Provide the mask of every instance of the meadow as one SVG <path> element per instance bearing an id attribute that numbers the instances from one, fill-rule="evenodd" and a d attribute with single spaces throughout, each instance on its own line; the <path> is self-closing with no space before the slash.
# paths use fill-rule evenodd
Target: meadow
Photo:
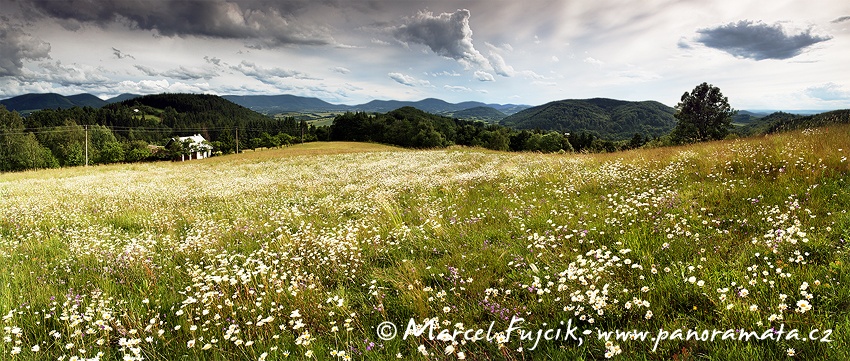
<path id="1" fill-rule="evenodd" d="M 180 163 L 151 163 L 68 168 L 0 175 L 0 360 L 270 360 L 293 359 L 344 360 L 549 360 L 612 359 L 633 360 L 850 359 L 850 267 L 846 264 L 850 234 L 850 127 L 843 126 L 695 145 L 594 155 L 510 153 L 464 148 L 413 151 L 372 144 L 316 143 Z"/>

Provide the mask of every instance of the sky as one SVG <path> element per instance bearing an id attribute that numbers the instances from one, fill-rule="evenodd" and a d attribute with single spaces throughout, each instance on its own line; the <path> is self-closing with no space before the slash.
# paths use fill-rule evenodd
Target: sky
<path id="1" fill-rule="evenodd" d="M 826 110 L 850 108 L 850 3 L 845 0 L 790 1 L 652 0 L 566 0 L 465 0 L 461 1 L 359 0 L 0 0 L 0 99 L 28 93 L 93 94 L 105 99 L 123 93 L 143 94 L 181 92 L 227 95 L 268 95 L 287 94 L 316 97 L 335 104 L 359 104 L 374 100 L 419 100 L 433 97 L 455 103 L 464 101 L 537 105 L 556 100 L 602 97 L 636 101 L 655 100 L 674 107 L 683 94 L 703 82 L 718 86 L 735 109 Z"/>

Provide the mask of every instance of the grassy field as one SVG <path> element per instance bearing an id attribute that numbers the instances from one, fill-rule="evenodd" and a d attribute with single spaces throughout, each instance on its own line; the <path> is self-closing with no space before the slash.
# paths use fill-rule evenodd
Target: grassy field
<path id="1" fill-rule="evenodd" d="M 319 112 L 303 113 L 299 112 L 277 113 L 273 115 L 277 119 L 282 119 L 286 117 L 294 117 L 297 121 L 306 120 L 308 124 L 318 127 L 323 126 L 331 126 L 336 116 L 342 113 L 338 111 L 336 112 Z"/>
<path id="2" fill-rule="evenodd" d="M 463 148 L 415 151 L 358 143 L 316 143 L 189 162 L 115 165 L 0 174 L 0 323 L 3 327 L 0 360 L 277 360 L 281 359 L 558 360 L 613 358 L 627 360 L 710 360 L 850 359 L 850 267 L 846 264 L 850 234 L 850 127 L 834 127 L 749 139 L 600 155 L 505 153 Z"/>

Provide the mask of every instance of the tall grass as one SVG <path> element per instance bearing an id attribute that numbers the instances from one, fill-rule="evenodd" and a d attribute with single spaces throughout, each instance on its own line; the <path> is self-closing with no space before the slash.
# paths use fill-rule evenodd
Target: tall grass
<path id="1" fill-rule="evenodd" d="M 124 360 L 345 359 L 648 359 L 849 359 L 847 242 L 850 232 L 848 183 L 850 127 L 832 127 L 755 138 L 599 155 L 551 155 L 506 153 L 460 148 L 416 152 L 358 143 L 318 143 L 193 162 L 99 166 L 0 175 L 0 313 L 3 330 L 0 359 Z M 797 331 L 800 337 L 739 341 L 740 331 L 762 333 L 780 329 Z M 536 341 L 536 331 L 557 328 L 566 333 L 570 324 L 578 338 Z M 457 337 L 405 334 L 411 321 Z M 645 338 L 602 340 L 599 335 L 615 331 L 649 332 Z M 464 331 L 479 329 L 492 331 L 488 340 L 464 340 Z M 713 341 L 685 337 L 687 330 L 720 332 Z M 807 340 L 813 329 L 832 330 L 828 342 Z M 381 339 L 386 320 L 395 324 L 398 337 Z M 508 328 L 520 318 L 529 340 Z"/>

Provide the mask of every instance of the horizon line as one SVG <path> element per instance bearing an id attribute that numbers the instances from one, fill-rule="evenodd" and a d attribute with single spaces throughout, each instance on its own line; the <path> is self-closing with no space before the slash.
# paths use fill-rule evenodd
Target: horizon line
<path id="1" fill-rule="evenodd" d="M 263 97 L 286 96 L 320 100 L 331 105 L 338 106 L 353 107 L 365 105 L 373 101 L 396 102 L 408 102 L 412 103 L 421 102 L 427 100 L 436 100 L 455 105 L 468 102 L 481 103 L 485 105 L 511 105 L 535 107 L 558 101 L 575 100 L 607 99 L 620 101 L 635 102 L 654 101 L 674 109 L 675 107 L 656 100 L 628 100 L 604 97 L 576 98 L 569 98 L 553 100 L 536 105 L 517 103 L 490 103 L 478 100 L 465 100 L 457 103 L 453 103 L 439 98 L 429 97 L 418 100 L 378 99 L 373 99 L 363 103 L 354 104 L 338 103 L 333 103 L 329 101 L 318 97 L 297 95 L 289 93 L 269 94 L 228 94 L 206 93 L 194 93 L 190 92 L 178 93 L 161 92 L 157 93 L 140 94 L 128 93 L 121 93 L 105 99 L 101 96 L 90 93 L 78 93 L 69 95 L 52 92 L 46 93 L 27 93 L 0 99 L 2 101 L 26 95 L 44 95 L 55 94 L 64 97 L 83 95 L 90 95 L 104 101 L 123 95 L 131 95 L 142 96 L 164 94 L 182 94 L 205 95 L 212 95 L 221 97 L 230 96 L 240 96 L 249 97 L 254 96 Z M 746 111 L 754 113 L 767 113 L 782 112 L 802 114 L 810 114 L 818 112 L 826 112 L 850 108 L 842 108 L 803 109 L 769 109 L 748 108 L 734 109 L 737 111 Z"/>

